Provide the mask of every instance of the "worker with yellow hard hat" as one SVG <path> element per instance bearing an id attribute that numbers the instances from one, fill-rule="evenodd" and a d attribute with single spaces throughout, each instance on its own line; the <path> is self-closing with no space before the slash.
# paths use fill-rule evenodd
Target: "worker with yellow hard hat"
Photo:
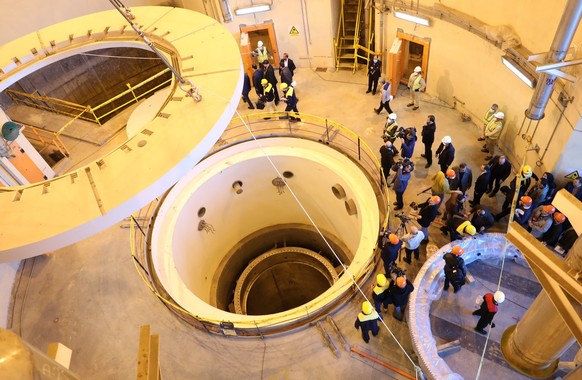
<path id="1" fill-rule="evenodd" d="M 355 329 L 361 329 L 362 337 L 365 342 L 368 343 L 370 339 L 369 334 L 370 330 L 373 336 L 377 336 L 379 331 L 378 321 L 380 318 L 379 314 L 373 308 L 369 301 L 363 301 L 361 311 L 358 315 L 355 322 Z"/>
<path id="2" fill-rule="evenodd" d="M 374 305 L 376 310 L 381 310 L 381 306 L 387 307 L 387 291 L 389 284 L 385 274 L 381 273 L 376 276 L 376 284 L 373 288 L 372 294 Z"/>

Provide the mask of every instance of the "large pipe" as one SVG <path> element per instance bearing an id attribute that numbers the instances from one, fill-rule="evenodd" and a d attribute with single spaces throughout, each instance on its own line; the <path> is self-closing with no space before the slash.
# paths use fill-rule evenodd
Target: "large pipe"
<path id="1" fill-rule="evenodd" d="M 554 63 L 563 61 L 570 46 L 573 38 L 582 16 L 582 0 L 568 0 L 549 51 L 545 63 Z M 543 118 L 545 108 L 552 94 L 557 77 L 551 74 L 541 73 L 537 86 L 530 102 L 529 108 L 525 111 L 525 116 L 533 120 L 539 120 Z"/>

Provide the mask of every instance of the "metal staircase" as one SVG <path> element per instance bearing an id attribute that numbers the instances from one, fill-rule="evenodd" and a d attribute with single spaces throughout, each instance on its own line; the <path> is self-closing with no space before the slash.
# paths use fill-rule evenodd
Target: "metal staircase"
<path id="1" fill-rule="evenodd" d="M 365 37 L 363 31 L 365 12 L 363 4 L 363 0 L 341 0 L 341 7 L 336 38 L 334 42 L 336 62 L 336 69 L 351 69 L 354 73 L 358 67 L 358 58 L 361 58 L 368 62 L 370 58 L 375 52 L 370 49 L 370 45 L 373 39 L 373 35 L 371 29 L 373 24 L 372 20 L 373 12 L 369 12 L 370 15 L 368 35 L 370 37 L 364 46 L 361 42 Z M 358 54 L 361 49 L 366 55 Z"/>

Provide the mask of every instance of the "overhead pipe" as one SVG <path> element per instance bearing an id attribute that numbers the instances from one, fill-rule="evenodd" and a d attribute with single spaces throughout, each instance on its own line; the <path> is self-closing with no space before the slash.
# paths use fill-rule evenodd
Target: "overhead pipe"
<path id="1" fill-rule="evenodd" d="M 560 62 L 564 60 L 582 16 L 582 0 L 568 0 L 549 51 L 546 57 L 545 63 L 547 64 Z M 533 120 L 539 120 L 543 118 L 545 109 L 553 91 L 557 77 L 556 75 L 541 73 L 529 106 L 525 113 L 526 117 Z"/>

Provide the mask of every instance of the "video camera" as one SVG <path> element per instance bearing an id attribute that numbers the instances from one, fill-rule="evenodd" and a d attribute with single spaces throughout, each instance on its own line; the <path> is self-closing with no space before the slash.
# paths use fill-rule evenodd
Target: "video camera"
<path id="1" fill-rule="evenodd" d="M 403 128 L 405 127 L 399 127 L 398 131 L 397 138 L 400 138 L 405 139 L 407 135 L 412 135 L 413 138 L 416 138 L 417 130 L 415 127 Z"/>
<path id="2" fill-rule="evenodd" d="M 398 171 L 398 170 L 401 166 L 404 170 L 405 167 L 409 167 L 409 172 L 412 172 L 414 169 L 414 162 L 410 161 L 409 158 L 404 158 L 402 159 L 401 159 L 393 165 L 392 170 L 394 171 Z"/>
<path id="3" fill-rule="evenodd" d="M 396 263 L 391 263 L 389 267 L 388 268 L 388 273 L 386 273 L 386 276 L 389 277 L 394 280 L 398 277 L 405 277 L 406 279 L 406 270 L 402 269 L 403 268 L 398 267 Z"/>
<path id="4" fill-rule="evenodd" d="M 408 222 L 412 220 L 412 218 L 407 215 L 403 212 L 397 214 L 395 214 L 395 217 L 399 218 L 403 223 Z"/>

